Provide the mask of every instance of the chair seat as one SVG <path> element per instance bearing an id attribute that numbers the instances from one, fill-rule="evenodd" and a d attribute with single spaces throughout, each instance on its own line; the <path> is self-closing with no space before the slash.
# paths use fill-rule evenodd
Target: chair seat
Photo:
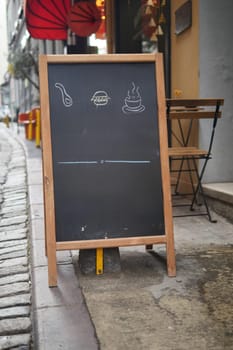
<path id="1" fill-rule="evenodd" d="M 202 156 L 204 157 L 208 155 L 208 153 L 206 150 L 200 149 L 196 147 L 169 147 L 168 149 L 168 153 L 169 157 L 202 157 Z"/>

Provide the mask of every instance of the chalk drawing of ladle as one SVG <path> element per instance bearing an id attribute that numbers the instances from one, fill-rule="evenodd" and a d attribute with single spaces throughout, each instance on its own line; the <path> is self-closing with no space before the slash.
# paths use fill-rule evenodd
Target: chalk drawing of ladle
<path id="1" fill-rule="evenodd" d="M 60 83 L 55 83 L 55 87 L 59 89 L 61 92 L 62 97 L 62 101 L 65 107 L 71 107 L 73 103 L 73 101 L 70 95 L 69 96 L 65 89 L 64 85 Z"/>

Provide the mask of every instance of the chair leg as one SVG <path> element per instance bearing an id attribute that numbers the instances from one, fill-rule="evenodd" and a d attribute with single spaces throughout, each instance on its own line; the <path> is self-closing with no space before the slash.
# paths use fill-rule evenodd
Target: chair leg
<path id="1" fill-rule="evenodd" d="M 197 202 L 197 197 L 199 192 L 200 192 L 206 209 L 206 214 L 208 217 L 210 222 L 215 223 L 218 221 L 213 219 L 210 213 L 209 207 L 206 198 L 206 194 L 205 196 L 204 190 L 202 186 L 202 180 L 204 173 L 208 160 L 208 158 L 207 158 L 202 168 L 200 175 L 198 175 L 198 171 L 196 162 L 194 161 L 195 173 L 196 171 L 198 181 L 196 189 L 194 193 L 194 194 L 190 208 L 190 210 L 194 211 L 194 203 Z"/>
<path id="2" fill-rule="evenodd" d="M 201 206 L 202 203 L 198 201 L 198 190 L 196 195 L 195 197 L 196 188 L 198 188 L 194 186 L 194 182 L 192 177 L 192 180 L 190 176 L 190 180 L 192 187 L 193 193 L 193 197 L 192 204 L 193 206 L 195 202 L 197 206 Z M 197 185 L 198 187 L 199 179 L 198 181 L 199 177 L 198 169 L 197 165 L 196 160 L 193 156 L 192 158 L 192 162 L 193 166 L 192 171 L 196 176 L 197 181 Z"/>
<path id="3" fill-rule="evenodd" d="M 193 165 L 195 170 L 194 172 L 198 172 L 197 171 L 195 160 L 196 159 L 192 158 L 191 159 L 187 158 L 187 161 L 189 176 L 192 189 L 193 196 L 195 193 L 195 188 L 193 179 L 193 170 L 191 166 L 190 161 L 192 159 Z M 198 203 L 196 199 L 196 203 L 198 206 Z M 198 177 L 198 174 L 197 175 Z"/>
<path id="4" fill-rule="evenodd" d="M 196 189 L 194 193 L 193 199 L 191 204 L 191 208 L 193 211 L 193 207 L 197 197 L 198 193 L 200 189 L 201 184 L 205 169 L 207 164 L 208 158 L 206 158 L 200 174 L 199 174 L 197 165 L 195 159 L 193 159 L 194 161 L 194 166 L 198 181 Z"/>
<path id="5" fill-rule="evenodd" d="M 178 195 L 179 193 L 178 188 L 180 183 L 181 175 L 182 171 L 183 173 L 183 168 L 185 160 L 185 158 L 183 158 L 181 159 L 181 163 L 179 169 L 178 171 L 177 169 L 178 174 L 174 192 Z M 192 174 L 193 172 L 190 162 L 190 159 L 188 158 L 186 159 L 187 163 L 187 168 L 188 166 L 187 172 L 189 173 L 189 177 L 192 189 L 192 193 L 194 194 L 195 192 L 195 188 Z M 192 158 L 193 163 L 196 161 Z M 195 172 L 197 171 L 195 166 Z"/>
<path id="6" fill-rule="evenodd" d="M 176 182 L 174 191 L 177 196 L 179 193 L 178 189 L 180 182 L 181 175 L 183 167 L 184 161 L 184 159 L 182 159 L 178 170 L 177 171 L 178 174 Z"/>

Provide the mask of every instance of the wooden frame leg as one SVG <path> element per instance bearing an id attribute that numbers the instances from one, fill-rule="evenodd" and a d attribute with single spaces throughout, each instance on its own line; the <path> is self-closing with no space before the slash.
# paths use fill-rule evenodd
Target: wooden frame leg
<path id="1" fill-rule="evenodd" d="M 53 242 L 47 242 L 47 247 L 48 265 L 48 283 L 49 287 L 56 287 L 57 285 L 57 271 L 56 252 L 56 243 L 55 241 Z"/>
<path id="2" fill-rule="evenodd" d="M 168 238 L 166 250 L 167 250 L 167 272 L 169 277 L 175 277 L 176 275 L 176 261 L 175 256 L 174 243 L 174 239 L 172 238 Z"/>

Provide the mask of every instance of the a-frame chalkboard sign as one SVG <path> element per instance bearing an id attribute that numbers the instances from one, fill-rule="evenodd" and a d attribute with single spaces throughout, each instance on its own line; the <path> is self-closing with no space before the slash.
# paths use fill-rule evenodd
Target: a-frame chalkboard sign
<path id="1" fill-rule="evenodd" d="M 43 168 L 46 244 L 48 262 L 49 286 L 57 286 L 56 250 L 90 249 L 140 245 L 166 244 L 167 253 L 167 268 L 169 277 L 176 274 L 170 184 L 163 70 L 162 54 L 136 54 L 128 55 L 110 54 L 108 55 L 41 55 L 39 64 L 40 72 L 40 80 Z"/>

